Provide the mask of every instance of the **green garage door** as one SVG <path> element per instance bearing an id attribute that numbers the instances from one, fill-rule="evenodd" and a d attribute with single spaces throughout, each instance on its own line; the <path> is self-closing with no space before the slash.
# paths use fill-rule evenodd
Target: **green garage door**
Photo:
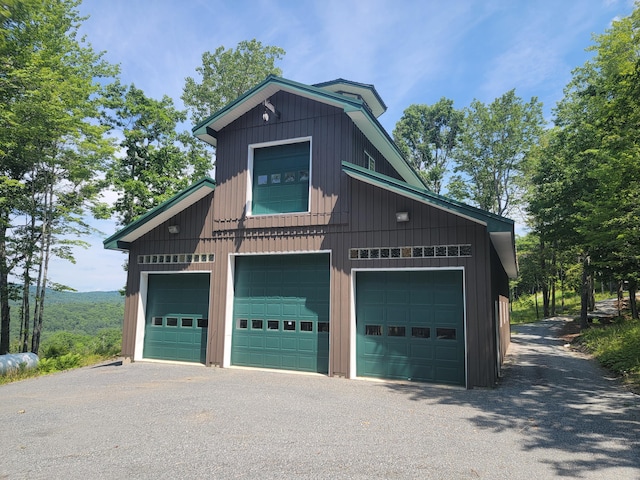
<path id="1" fill-rule="evenodd" d="M 328 373 L 329 333 L 329 305 L 330 275 L 329 256 L 325 254 L 301 255 L 246 256 L 237 257 L 235 265 L 233 326 L 231 363 L 235 365 L 274 368 L 324 373 Z"/>
<path id="2" fill-rule="evenodd" d="M 356 284 L 357 375 L 393 379 L 407 379 L 432 382 L 465 385 L 465 355 L 463 293 L 462 271 L 439 271 L 391 271 L 357 272 Z"/>
<path id="3" fill-rule="evenodd" d="M 208 322 L 209 292 L 209 274 L 152 274 L 148 276 L 148 287 L 143 358 L 205 363 Z"/>

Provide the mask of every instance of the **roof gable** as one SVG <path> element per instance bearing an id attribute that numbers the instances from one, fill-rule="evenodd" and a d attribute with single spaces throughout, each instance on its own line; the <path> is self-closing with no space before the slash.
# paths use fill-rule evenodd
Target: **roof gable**
<path id="1" fill-rule="evenodd" d="M 105 249 L 120 250 L 127 251 L 131 243 L 174 216 L 203 198 L 214 190 L 216 184 L 211 178 L 205 177 L 144 214 L 108 238 L 103 241 Z"/>
<path id="2" fill-rule="evenodd" d="M 514 279 L 517 275 L 517 267 L 515 251 L 514 221 L 509 219 L 434 193 L 422 187 L 416 187 L 401 181 L 347 162 L 342 162 L 343 171 L 352 178 L 443 210 L 471 221 L 486 226 L 493 245 L 508 276 Z"/>
<path id="3" fill-rule="evenodd" d="M 317 84 L 313 86 L 326 90 L 344 95 L 362 99 L 376 118 L 383 114 L 387 108 L 382 99 L 373 85 L 354 82 L 340 78 L 330 81 Z"/>
<path id="4" fill-rule="evenodd" d="M 379 123 L 367 104 L 363 99 L 348 96 L 315 86 L 307 85 L 270 75 L 264 81 L 199 124 L 192 129 L 194 135 L 200 139 L 216 147 L 218 132 L 246 113 L 267 100 L 280 91 L 290 93 L 342 109 L 375 147 L 407 183 L 416 186 L 424 186 L 422 179 L 408 163 L 389 135 Z M 367 85 L 349 82 L 362 90 L 367 90 Z M 337 84 L 344 87 L 347 81 Z M 327 83 L 334 85 L 333 81 Z"/>

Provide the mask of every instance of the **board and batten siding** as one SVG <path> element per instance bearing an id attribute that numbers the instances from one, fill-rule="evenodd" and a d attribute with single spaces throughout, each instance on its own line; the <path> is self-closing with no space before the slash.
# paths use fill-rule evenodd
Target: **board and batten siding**
<path id="1" fill-rule="evenodd" d="M 467 362 L 468 386 L 490 386 L 494 384 L 496 376 L 495 364 L 496 340 L 493 328 L 492 282 L 489 265 L 491 244 L 485 226 L 422 203 L 352 179 L 351 192 L 352 212 L 349 232 L 342 240 L 349 243 L 349 248 L 392 247 L 471 244 L 471 257 L 414 258 L 350 260 L 345 256 L 349 268 L 447 268 L 464 267 Z M 395 212 L 409 211 L 410 222 L 396 223 Z"/>
<path id="2" fill-rule="evenodd" d="M 129 251 L 127 281 L 125 303 L 125 321 L 123 327 L 123 342 L 122 355 L 129 358 L 134 357 L 138 311 L 141 302 L 140 291 L 141 272 L 147 272 L 180 273 L 196 271 L 200 272 L 209 270 L 212 264 L 208 262 L 198 263 L 170 263 L 140 264 L 137 259 L 141 255 L 158 255 L 191 254 L 196 252 L 200 254 L 215 254 L 215 246 L 210 234 L 213 222 L 211 208 L 214 194 L 213 192 L 147 233 L 131 244 Z M 168 225 L 177 225 L 181 228 L 179 234 L 172 234 L 168 232 Z"/>
<path id="3" fill-rule="evenodd" d="M 254 108 L 219 132 L 216 156 L 216 188 L 214 192 L 131 244 L 123 339 L 123 356 L 134 358 L 137 311 L 140 304 L 140 276 L 143 271 L 183 272 L 207 270 L 212 274 L 206 364 L 218 365 L 225 364 L 225 340 L 229 308 L 230 265 L 235 255 L 330 252 L 331 272 L 329 375 L 348 376 L 352 371 L 351 333 L 352 269 L 445 268 L 464 267 L 468 386 L 492 386 L 496 378 L 496 334 L 492 328 L 496 279 L 491 276 L 491 245 L 485 226 L 434 207 L 350 178 L 342 172 L 341 162 L 345 161 L 366 167 L 365 150 L 376 159 L 376 171 L 398 178 L 391 167 L 342 110 L 284 92 L 279 92 L 270 99 L 280 113 L 280 119 L 262 120 L 263 106 Z M 249 145 L 288 140 L 293 138 L 311 139 L 312 152 L 310 213 L 246 216 Z M 398 247 L 471 244 L 471 257 L 402 258 L 362 260 L 350 259 L 349 252 L 353 248 Z M 215 262 L 184 265 L 138 265 L 139 254 L 172 253 L 215 253 Z M 410 222 L 397 224 L 395 214 L 399 211 L 409 211 Z M 166 229 L 169 224 L 180 224 L 180 234 L 170 235 Z"/>

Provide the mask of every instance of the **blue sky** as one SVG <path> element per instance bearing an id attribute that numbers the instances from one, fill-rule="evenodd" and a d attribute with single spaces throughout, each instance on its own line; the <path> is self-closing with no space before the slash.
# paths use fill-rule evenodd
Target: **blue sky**
<path id="1" fill-rule="evenodd" d="M 185 77 L 196 76 L 202 53 L 223 46 L 233 48 L 241 41 L 256 38 L 264 44 L 282 47 L 287 53 L 278 65 L 286 78 L 308 84 L 341 78 L 374 85 L 389 108 L 379 119 L 390 133 L 406 107 L 415 103 L 432 104 L 442 97 L 453 99 L 456 108 L 466 107 L 475 98 L 487 104 L 514 87 L 518 96 L 528 100 L 534 95 L 544 103 L 546 117 L 551 121 L 553 108 L 571 77 L 572 69 L 583 64 L 590 54 L 584 50 L 592 43 L 592 35 L 604 33 L 615 18 L 629 15 L 634 7 L 631 0 L 342 0 L 309 1 L 299 0 L 270 1 L 264 0 L 84 0 L 79 9 L 81 14 L 88 17 L 80 30 L 97 51 L 105 51 L 106 60 L 121 65 L 121 79 L 126 84 L 134 83 L 150 97 L 159 98 L 168 94 L 181 109 L 181 95 Z M 89 237 L 90 249 L 76 251 L 77 264 L 55 261 L 51 265 L 51 279 L 82 291 L 119 289 L 125 284 L 124 254 L 102 250 L 102 240 L 116 231 L 115 221 L 93 222 L 105 234 Z"/>

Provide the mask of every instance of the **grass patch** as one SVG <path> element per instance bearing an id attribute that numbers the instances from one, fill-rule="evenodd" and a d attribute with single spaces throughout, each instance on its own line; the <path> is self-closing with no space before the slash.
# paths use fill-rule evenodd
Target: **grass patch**
<path id="1" fill-rule="evenodd" d="M 636 393 L 640 393 L 640 320 L 621 320 L 616 323 L 598 328 L 591 328 L 583 332 L 577 341 L 582 345 L 605 367 L 620 376 Z"/>
<path id="2" fill-rule="evenodd" d="M 41 346 L 38 367 L 30 369 L 21 367 L 10 371 L 0 376 L 0 385 L 37 376 L 96 364 L 113 358 L 119 355 L 122 338 L 120 330 L 112 329 L 100 330 L 97 335 L 90 335 L 67 332 L 57 332 L 46 339 Z"/>
<path id="3" fill-rule="evenodd" d="M 542 293 L 537 293 L 538 312 L 535 307 L 536 297 L 533 295 L 523 295 L 511 302 L 511 324 L 515 324 L 532 323 L 543 319 L 543 308 Z M 580 314 L 581 304 L 580 296 L 576 294 L 569 295 L 565 292 L 564 301 L 564 307 L 562 300 L 559 296 L 556 299 L 556 315 L 573 316 Z M 596 293 L 595 296 L 596 301 L 602 300 L 612 297 L 607 293 Z"/>
<path id="4" fill-rule="evenodd" d="M 25 368 L 13 369 L 4 374 L 0 374 L 0 385 L 48 374 L 87 366 L 91 366 L 115 358 L 113 355 L 105 355 L 91 354 L 86 356 L 70 353 L 59 357 L 41 358 L 37 368 L 27 369 Z"/>

